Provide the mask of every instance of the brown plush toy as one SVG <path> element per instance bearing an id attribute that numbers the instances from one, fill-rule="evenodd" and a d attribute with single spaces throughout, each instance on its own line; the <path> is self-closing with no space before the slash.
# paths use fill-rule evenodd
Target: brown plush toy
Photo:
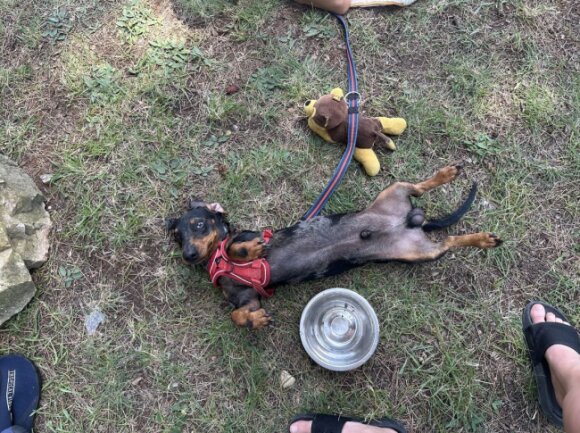
<path id="1" fill-rule="evenodd" d="M 407 125 L 403 118 L 392 118 L 380 117 L 372 118 L 360 116 L 357 140 L 354 157 L 363 167 L 368 176 L 376 176 L 380 169 L 380 163 L 373 149 L 375 145 L 381 145 L 391 150 L 395 150 L 395 143 L 384 134 L 399 135 L 403 133 Z M 339 142 L 347 143 L 347 135 L 348 109 L 344 96 L 344 92 L 339 88 L 334 88 L 329 95 L 325 95 L 317 100 L 310 100 L 305 103 L 304 110 L 308 117 L 308 126 L 326 141 L 333 143 Z"/>

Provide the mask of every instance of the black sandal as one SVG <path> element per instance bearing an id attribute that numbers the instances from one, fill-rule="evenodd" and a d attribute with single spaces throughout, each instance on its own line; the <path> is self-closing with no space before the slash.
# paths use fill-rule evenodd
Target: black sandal
<path id="1" fill-rule="evenodd" d="M 547 349 L 554 344 L 560 344 L 570 347 L 580 354 L 580 338 L 576 329 L 572 326 L 554 322 L 542 322 L 533 324 L 531 320 L 531 309 L 533 305 L 540 304 L 545 308 L 546 313 L 550 312 L 565 322 L 569 322 L 565 315 L 557 308 L 548 304 L 537 301 L 531 301 L 525 308 L 522 315 L 523 331 L 528 348 L 534 374 L 538 389 L 538 399 L 543 412 L 547 419 L 553 424 L 559 427 L 563 427 L 563 419 L 562 410 L 557 401 L 552 383 L 549 365 L 544 355 Z"/>
<path id="2" fill-rule="evenodd" d="M 381 428 L 389 428 L 401 433 L 407 433 L 404 427 L 396 421 L 389 418 L 383 418 L 376 420 L 365 421 L 365 419 L 348 417 L 337 415 L 313 414 L 301 414 L 293 418 L 288 425 L 288 430 L 291 425 L 298 421 L 312 421 L 311 433 L 341 433 L 345 423 L 349 422 L 353 422 Z"/>
<path id="3" fill-rule="evenodd" d="M 35 413 L 38 407 L 41 389 L 41 380 L 37 370 L 33 363 L 24 356 L 17 354 L 11 354 L 0 357 L 0 433 L 27 433 L 32 431 Z"/>

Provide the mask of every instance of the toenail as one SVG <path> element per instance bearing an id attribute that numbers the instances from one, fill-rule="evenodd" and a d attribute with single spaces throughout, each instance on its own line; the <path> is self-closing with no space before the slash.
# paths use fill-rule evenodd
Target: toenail
<path id="1" fill-rule="evenodd" d="M 299 430 L 297 425 L 296 424 L 292 424 L 290 427 L 290 433 L 298 433 Z"/>

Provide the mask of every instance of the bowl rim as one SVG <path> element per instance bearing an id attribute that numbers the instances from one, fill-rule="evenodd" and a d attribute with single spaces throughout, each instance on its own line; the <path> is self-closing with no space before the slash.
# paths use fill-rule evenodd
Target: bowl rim
<path id="1" fill-rule="evenodd" d="M 335 287 L 323 290 L 310 299 L 302 311 L 299 330 L 302 344 L 303 347 L 311 359 L 324 368 L 332 371 L 336 371 L 340 372 L 353 370 L 361 366 L 369 360 L 375 352 L 378 346 L 380 330 L 379 329 L 379 322 L 376 313 L 371 305 L 363 296 L 352 290 L 344 288 Z M 370 348 L 366 355 L 357 361 L 343 366 L 338 366 L 327 363 L 317 357 L 306 341 L 306 337 L 305 326 L 306 318 L 309 312 L 319 299 L 329 295 L 330 294 L 341 294 L 351 298 L 359 302 L 368 312 L 368 317 L 377 331 L 374 335 Z"/>

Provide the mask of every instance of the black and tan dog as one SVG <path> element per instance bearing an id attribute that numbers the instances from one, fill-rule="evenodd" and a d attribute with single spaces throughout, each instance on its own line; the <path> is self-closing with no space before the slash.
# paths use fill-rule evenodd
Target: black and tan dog
<path id="1" fill-rule="evenodd" d="M 422 210 L 413 207 L 410 199 L 456 179 L 461 170 L 461 165 L 452 165 L 439 170 L 432 178 L 416 184 L 397 182 L 381 192 L 369 207 L 357 213 L 315 217 L 275 232 L 271 242 L 265 245 L 261 233 L 245 231 L 232 236 L 221 206 L 197 201 L 192 203 L 189 210 L 181 218 L 167 219 L 167 227 L 181 246 L 183 259 L 190 264 L 206 264 L 222 240 L 228 237 L 227 252 L 231 258 L 241 261 L 248 261 L 265 256 L 270 266 L 271 277 L 270 285 L 299 282 L 334 275 L 369 262 L 399 261 L 412 263 L 436 260 L 452 248 L 461 247 L 492 248 L 499 246 L 502 242 L 495 234 L 482 232 L 458 236 L 449 236 L 441 242 L 432 242 L 424 232 L 448 226 L 458 221 L 468 209 L 475 197 L 475 183 L 465 202 L 452 214 L 440 220 L 426 221 Z M 220 278 L 219 283 L 226 298 L 235 308 L 231 316 L 236 325 L 260 328 L 271 323 L 271 317 L 261 306 L 259 293 L 251 287 L 243 286 L 228 278 Z"/>

